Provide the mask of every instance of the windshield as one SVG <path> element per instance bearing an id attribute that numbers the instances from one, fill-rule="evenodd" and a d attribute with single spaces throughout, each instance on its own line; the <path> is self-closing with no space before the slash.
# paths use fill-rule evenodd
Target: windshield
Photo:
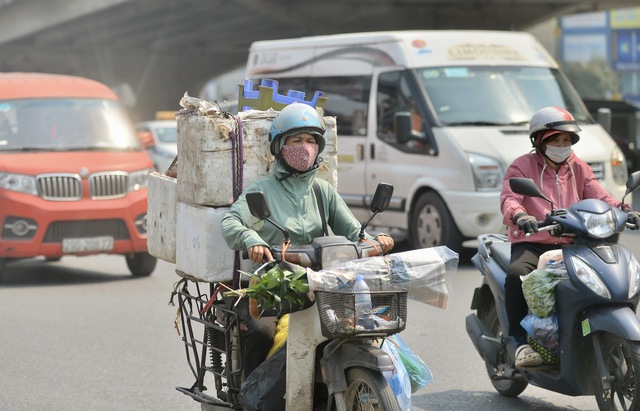
<path id="1" fill-rule="evenodd" d="M 162 143 L 177 143 L 177 124 L 173 126 L 165 126 L 156 128 L 156 132 L 158 137 L 158 140 Z"/>
<path id="2" fill-rule="evenodd" d="M 33 150 L 40 151 L 127 150 L 140 149 L 140 145 L 126 114 L 117 102 L 109 100 L 91 99 L 26 99 L 18 100 L 0 101 L 0 151 L 26 151 Z"/>
<path id="3" fill-rule="evenodd" d="M 564 107 L 573 114 L 578 122 L 590 122 L 589 114 L 585 110 L 578 96 L 559 72 L 548 68 L 532 67 L 489 66 L 447 67 L 418 69 L 417 74 L 428 95 L 435 115 L 444 126 L 466 125 L 526 125 L 535 111 L 547 106 L 559 106 Z"/>

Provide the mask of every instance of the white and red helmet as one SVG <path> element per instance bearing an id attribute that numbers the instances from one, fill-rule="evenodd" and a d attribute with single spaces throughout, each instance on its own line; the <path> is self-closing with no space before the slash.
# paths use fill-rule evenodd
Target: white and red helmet
<path id="1" fill-rule="evenodd" d="M 530 139 L 533 146 L 537 148 L 545 140 L 554 135 L 563 132 L 570 132 L 572 144 L 577 143 L 580 138 L 577 132 L 581 131 L 581 129 L 572 115 L 565 108 L 550 106 L 537 111 L 532 117 L 530 121 L 529 128 Z"/>

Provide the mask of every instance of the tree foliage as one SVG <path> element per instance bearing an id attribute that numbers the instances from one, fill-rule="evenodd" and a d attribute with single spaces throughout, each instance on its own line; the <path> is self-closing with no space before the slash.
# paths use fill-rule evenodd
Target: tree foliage
<path id="1" fill-rule="evenodd" d="M 586 62 L 574 63 L 566 63 L 563 68 L 565 73 L 583 99 L 611 99 L 611 97 L 619 93 L 619 80 L 617 74 L 609 64 L 603 59 Z"/>

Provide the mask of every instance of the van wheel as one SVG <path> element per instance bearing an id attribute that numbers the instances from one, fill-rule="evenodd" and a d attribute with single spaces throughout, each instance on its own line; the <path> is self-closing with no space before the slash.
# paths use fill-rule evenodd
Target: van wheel
<path id="1" fill-rule="evenodd" d="M 440 246 L 446 246 L 456 252 L 460 252 L 462 248 L 462 236 L 455 223 L 451 214 L 441 198 L 434 192 L 423 193 L 414 206 L 410 223 L 411 227 L 411 243 L 414 248 L 426 248 Z"/>
<path id="2" fill-rule="evenodd" d="M 2 282 L 5 271 L 6 265 L 6 259 L 4 258 L 0 258 L 0 283 Z"/>
<path id="3" fill-rule="evenodd" d="M 152 273 L 155 268 L 157 262 L 157 258 L 153 256 L 146 252 L 142 252 L 138 253 L 130 253 L 125 255 L 127 265 L 129 269 L 134 277 L 141 277 L 148 276 Z"/>

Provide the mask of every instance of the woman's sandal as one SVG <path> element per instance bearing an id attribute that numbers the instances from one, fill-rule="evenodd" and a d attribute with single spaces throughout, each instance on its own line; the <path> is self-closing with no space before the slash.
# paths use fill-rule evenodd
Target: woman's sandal
<path id="1" fill-rule="evenodd" d="M 515 355 L 516 358 L 515 365 L 516 368 L 529 367 L 538 366 L 543 363 L 543 359 L 541 355 L 536 351 L 528 344 L 524 344 L 517 348 Z"/>

